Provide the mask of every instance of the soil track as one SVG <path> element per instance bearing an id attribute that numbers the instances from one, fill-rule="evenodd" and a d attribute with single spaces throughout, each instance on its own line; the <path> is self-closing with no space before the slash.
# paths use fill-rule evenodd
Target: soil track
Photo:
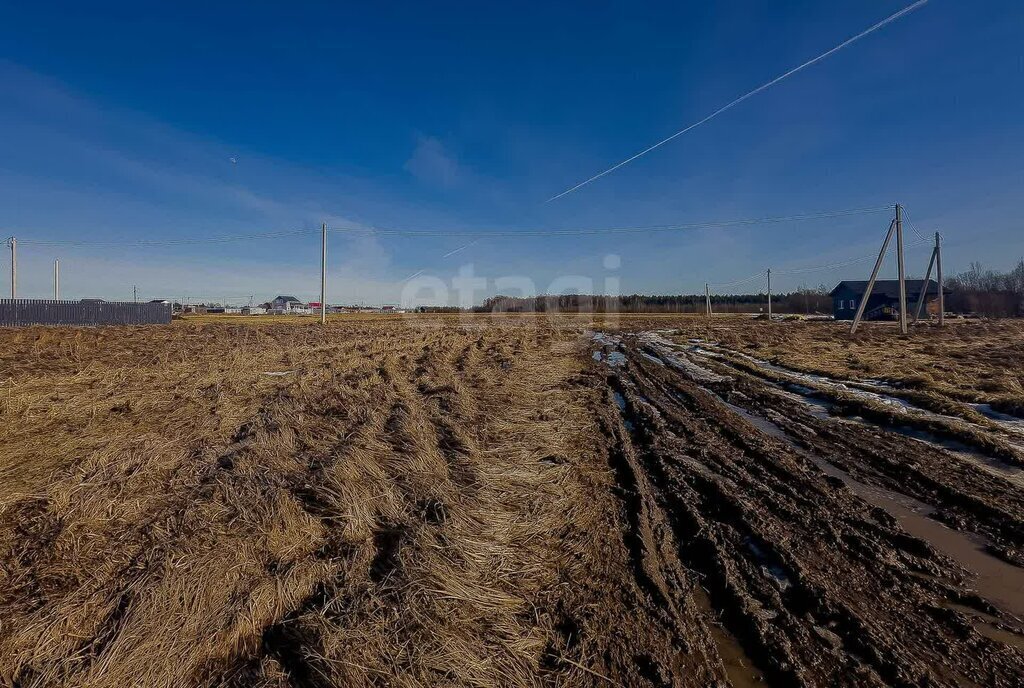
<path id="1" fill-rule="evenodd" d="M 696 581 L 706 590 L 729 635 L 718 642 L 719 655 L 732 656 L 740 649 L 771 684 L 783 685 L 1016 685 L 1024 674 L 1023 637 L 1017 615 L 1024 614 L 1024 571 L 985 552 L 993 550 L 1016 562 L 1024 503 L 1019 485 L 937 446 L 869 424 L 832 417 L 768 377 L 754 374 L 721 351 L 709 351 L 706 345 L 673 343 L 656 333 L 596 339 L 604 353 L 618 352 L 606 370 L 624 430 L 615 434 L 628 467 L 619 471 L 641 497 L 627 506 L 672 529 L 674 535 L 669 568 L 684 571 L 683 584 L 668 595 L 686 600 Z M 739 686 L 759 679 L 736 667 L 728 677 Z M 656 543 L 647 542 L 644 552 L 656 550 Z"/>
<path id="2" fill-rule="evenodd" d="M 891 384 L 872 398 L 875 382 L 834 366 L 815 372 L 835 379 L 789 379 L 808 372 L 767 366 L 747 344 L 761 335 L 682 318 L 682 331 L 652 333 L 669 320 L 654 318 L 433 317 L 343 320 L 324 328 L 262 322 L 246 325 L 176 323 L 168 328 L 29 329 L 0 332 L 0 686 L 404 686 L 1019 685 L 1024 668 L 1022 545 L 1024 505 L 1013 425 L 965 405 L 990 401 L 982 390 L 962 398 Z M 1011 411 L 1012 385 L 995 391 Z M 768 341 L 786 324 L 764 324 Z M 895 411 L 890 395 L 914 406 Z"/>

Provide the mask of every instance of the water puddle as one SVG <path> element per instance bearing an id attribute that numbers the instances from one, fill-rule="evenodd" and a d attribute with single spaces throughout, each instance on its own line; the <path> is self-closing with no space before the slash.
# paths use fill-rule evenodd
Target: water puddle
<path id="1" fill-rule="evenodd" d="M 849 489 L 866 502 L 883 509 L 893 516 L 906 532 L 924 541 L 974 574 L 972 582 L 977 592 L 998 606 L 1016 615 L 1024 617 L 1024 571 L 985 552 L 988 541 L 980 536 L 964 534 L 927 517 L 937 509 L 907 495 L 859 482 L 848 473 L 819 456 L 800 447 L 778 425 L 723 400 L 723 404 L 768 434 L 786 442 L 797 452 L 809 459 L 828 476 L 841 480 Z"/>
<path id="2" fill-rule="evenodd" d="M 724 405 L 736 414 L 742 417 L 761 431 L 777 439 L 779 439 L 799 450 L 800 448 L 796 445 L 792 441 L 787 433 L 775 423 L 727 401 L 719 395 L 710 390 L 706 390 L 714 396 Z"/>
<path id="3" fill-rule="evenodd" d="M 626 356 L 621 352 L 615 351 L 608 354 L 606 361 L 609 366 L 616 367 L 624 366 L 627 361 Z"/>
<path id="4" fill-rule="evenodd" d="M 952 602 L 944 602 L 942 606 L 959 612 L 970 618 L 972 625 L 979 633 L 987 638 L 1016 648 L 1024 651 L 1024 635 L 1009 629 L 997 618 L 973 608 Z"/>
<path id="5" fill-rule="evenodd" d="M 727 678 L 732 686 L 739 688 L 753 688 L 766 686 L 764 674 L 756 667 L 739 642 L 719 621 L 707 592 L 698 584 L 691 592 L 699 609 L 706 615 L 711 637 L 714 642 L 719 656 L 724 666 Z"/>
<path id="6" fill-rule="evenodd" d="M 623 395 L 617 391 L 613 391 L 613 395 L 617 406 L 618 406 L 624 424 L 627 430 L 631 433 L 635 433 L 635 425 L 626 415 L 627 403 Z"/>
<path id="7" fill-rule="evenodd" d="M 604 362 L 610 367 L 620 367 L 625 365 L 627 360 L 623 352 L 613 351 L 606 354 L 600 350 L 596 350 L 592 352 L 592 359 L 598 362 Z"/>
<path id="8" fill-rule="evenodd" d="M 751 536 L 746 536 L 743 543 L 753 557 L 779 584 L 784 591 L 794 584 L 787 569 L 766 544 Z"/>
<path id="9" fill-rule="evenodd" d="M 860 418 L 860 423 L 892 431 L 927 445 L 941 447 L 961 460 L 967 462 L 993 476 L 1004 479 L 1016 485 L 1024 487 L 1024 469 L 1010 465 L 998 459 L 988 456 L 961 442 L 937 436 L 929 432 L 908 426 L 882 426 Z"/>
<path id="10" fill-rule="evenodd" d="M 989 419 L 999 424 L 1005 431 L 1024 438 L 1024 419 L 997 411 L 988 404 L 969 404 L 970 406 Z"/>
<path id="11" fill-rule="evenodd" d="M 834 404 L 820 397 L 820 391 L 793 382 L 779 383 L 765 379 L 765 383 L 790 399 L 798 400 L 813 417 L 823 420 L 854 423 L 874 429 L 896 433 L 935 448 L 943 449 L 957 458 L 993 476 L 1024 487 L 1024 469 L 982 452 L 967 444 L 909 425 L 887 425 L 858 416 L 839 417 L 833 414 Z M 773 423 L 722 400 L 736 413 L 742 415 L 761 430 L 778 437 L 781 431 L 784 440 L 787 436 Z M 963 422 L 963 420 L 921 410 L 922 414 Z M 917 407 L 906 407 L 915 411 Z"/>
<path id="12" fill-rule="evenodd" d="M 990 555 L 984 549 L 987 542 L 984 538 L 955 531 L 927 516 L 936 510 L 931 506 L 905 495 L 858 482 L 847 473 L 817 456 L 810 455 L 811 460 L 826 474 L 841 480 L 856 494 L 869 503 L 882 508 L 894 517 L 906 532 L 924 541 L 974 574 L 971 582 L 978 593 L 1003 609 L 1019 616 L 1024 614 L 1024 571 Z"/>
<path id="13" fill-rule="evenodd" d="M 883 404 L 895 412 L 954 423 L 963 423 L 980 430 L 988 429 L 964 418 L 934 412 L 899 397 L 885 393 L 896 388 L 891 383 L 873 378 L 860 381 L 837 379 L 815 374 L 806 373 L 766 361 L 732 349 L 724 349 L 730 353 L 740 357 L 763 369 L 771 371 L 790 380 L 785 386 L 805 395 L 815 392 L 813 388 L 798 384 L 801 380 L 829 390 L 844 392 Z M 1020 447 L 1024 447 L 1024 419 L 997 411 L 987 404 L 968 404 L 973 408 L 997 424 L 1004 431 L 1013 437 L 1004 439 Z M 698 347 L 692 347 L 695 352 L 703 351 Z M 929 438 L 929 442 L 943 444 Z M 967 450 L 972 454 L 978 454 L 972 450 Z"/>
<path id="14" fill-rule="evenodd" d="M 823 420 L 827 420 L 833 417 L 831 411 L 834 407 L 834 404 L 817 396 L 815 390 L 799 385 L 790 383 L 782 387 L 783 393 L 789 398 L 797 401 L 806 407 L 806 410 L 813 416 Z"/>
<path id="15" fill-rule="evenodd" d="M 626 365 L 627 361 L 625 354 L 620 351 L 616 350 L 621 343 L 621 338 L 617 335 L 610 335 L 605 333 L 598 332 L 594 333 L 590 333 L 591 340 L 603 348 L 592 351 L 592 359 L 598 362 L 604 362 L 610 367 L 621 367 Z M 606 349 L 612 349 L 607 352 Z"/>
<path id="16" fill-rule="evenodd" d="M 1018 649 L 1024 652 L 1024 637 L 1016 633 L 985 622 L 975 621 L 973 624 L 974 628 L 982 635 L 991 640 L 1005 644 Z"/>
<path id="17" fill-rule="evenodd" d="M 618 346 L 621 342 L 621 337 L 617 335 L 614 335 L 601 332 L 592 332 L 594 333 L 589 333 L 592 341 L 603 346 Z"/>
<path id="18" fill-rule="evenodd" d="M 658 334 L 650 332 L 645 332 L 638 336 L 645 350 L 644 354 L 652 358 L 659 358 L 673 368 L 681 371 L 688 378 L 699 383 L 712 383 L 725 381 L 730 379 L 726 376 L 720 375 L 695 363 L 685 355 L 675 350 L 675 345 Z"/>

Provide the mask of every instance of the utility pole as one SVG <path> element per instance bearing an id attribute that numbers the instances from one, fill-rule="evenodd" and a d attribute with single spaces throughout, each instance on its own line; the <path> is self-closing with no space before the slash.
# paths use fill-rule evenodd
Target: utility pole
<path id="1" fill-rule="evenodd" d="M 929 287 L 932 268 L 936 257 L 936 249 L 932 250 L 928 265 L 921 289 L 919 293 L 917 305 L 915 311 L 913 322 L 916 323 L 919 321 L 924 304 L 926 302 L 928 287 Z"/>
<path id="2" fill-rule="evenodd" d="M 321 323 L 326 325 L 326 274 L 327 252 L 327 225 L 323 222 L 322 228 L 321 285 Z"/>
<path id="3" fill-rule="evenodd" d="M 59 277 L 59 259 L 54 259 L 54 299 L 58 301 L 60 297 L 59 294 L 60 290 Z"/>
<path id="4" fill-rule="evenodd" d="M 710 296 L 709 287 L 708 283 L 705 284 L 706 302 L 706 316 L 710 318 L 712 316 L 712 312 Z"/>
<path id="5" fill-rule="evenodd" d="M 11 299 L 17 299 L 17 254 L 16 250 L 17 242 L 16 237 L 11 236 L 8 241 L 11 251 Z"/>
<path id="6" fill-rule="evenodd" d="M 897 248 L 898 278 L 899 286 L 899 325 L 901 334 L 907 334 L 908 330 L 907 323 L 907 307 L 904 254 L 904 246 L 902 226 L 902 206 L 897 202 L 895 222 L 896 224 Z"/>
<path id="7" fill-rule="evenodd" d="M 137 304 L 137 286 L 133 284 L 133 302 Z"/>
<path id="8" fill-rule="evenodd" d="M 851 328 L 851 334 L 855 333 L 862 317 L 874 286 L 876 279 L 895 229 L 896 223 L 895 218 L 891 223 L 880 251 L 865 291 L 860 300 Z"/>
<path id="9" fill-rule="evenodd" d="M 941 256 L 941 238 L 939 232 L 935 232 L 935 256 L 937 275 L 938 292 L 939 326 L 944 326 L 944 295 L 943 278 Z"/>
<path id="10" fill-rule="evenodd" d="M 769 268 L 767 271 L 767 309 L 769 323 L 772 318 L 771 293 L 771 271 Z"/>

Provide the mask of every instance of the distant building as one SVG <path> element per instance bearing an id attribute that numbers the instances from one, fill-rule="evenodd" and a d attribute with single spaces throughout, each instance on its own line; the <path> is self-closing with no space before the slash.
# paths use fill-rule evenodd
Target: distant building
<path id="1" fill-rule="evenodd" d="M 267 313 L 267 308 L 260 306 L 246 306 L 241 309 L 241 313 L 244 315 L 259 315 Z"/>
<path id="2" fill-rule="evenodd" d="M 270 302 L 270 312 L 277 314 L 308 314 L 312 312 L 308 305 L 302 302 L 294 296 L 286 295 L 280 295 Z"/>
<path id="3" fill-rule="evenodd" d="M 899 314 L 899 280 L 876 280 L 863 315 L 863 320 L 888 320 L 897 319 Z M 853 320 L 866 290 L 868 281 L 842 281 L 830 292 L 833 302 L 833 314 L 836 320 Z M 905 280 L 908 314 L 912 316 L 924 284 L 924 280 Z M 928 280 L 926 299 L 927 313 L 937 313 L 938 284 L 933 280 Z M 944 296 L 951 293 L 949 289 L 944 288 Z"/>
<path id="4" fill-rule="evenodd" d="M 303 306 L 302 302 L 294 296 L 286 295 L 279 295 L 270 302 L 270 307 L 275 310 L 290 310 L 291 308 Z"/>

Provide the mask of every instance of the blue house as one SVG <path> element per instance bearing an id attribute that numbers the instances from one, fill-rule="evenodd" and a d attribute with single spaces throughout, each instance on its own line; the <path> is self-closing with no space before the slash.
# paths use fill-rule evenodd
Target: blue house
<path id="1" fill-rule="evenodd" d="M 899 308 L 899 280 L 876 280 L 863 315 L 864 320 L 890 320 L 898 318 Z M 868 281 L 851 281 L 847 280 L 840 283 L 829 293 L 833 300 L 833 315 L 836 320 L 853 320 L 867 287 Z M 925 286 L 924 280 L 905 280 L 908 313 L 911 317 L 922 290 Z M 926 303 L 926 313 L 937 312 L 938 285 L 936 281 L 929 279 L 927 284 Z M 944 288 L 943 295 L 949 295 L 951 290 Z"/>

